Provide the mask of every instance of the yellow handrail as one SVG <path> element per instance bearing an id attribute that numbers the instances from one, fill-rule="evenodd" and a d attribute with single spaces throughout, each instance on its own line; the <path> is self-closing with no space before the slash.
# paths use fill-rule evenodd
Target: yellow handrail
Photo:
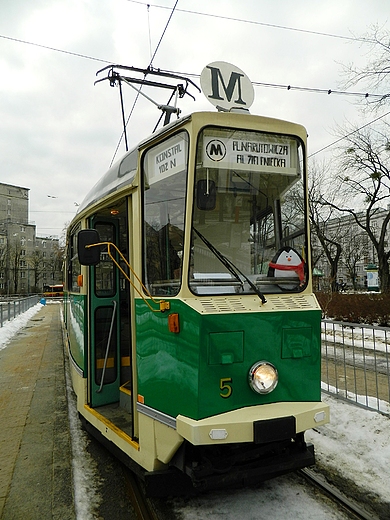
<path id="1" fill-rule="evenodd" d="M 118 268 L 134 289 L 137 292 L 147 305 L 151 311 L 156 312 L 164 312 L 170 309 L 170 302 L 163 300 L 155 300 L 138 276 L 132 268 L 127 260 L 115 244 L 111 242 L 98 242 L 100 243 L 91 244 L 84 246 L 87 248 L 106 245 L 107 247 L 107 252 L 114 265 Z M 123 261 L 127 266 L 129 270 L 133 275 L 139 283 L 149 298 L 157 305 L 159 305 L 159 309 L 154 309 L 147 300 L 142 293 L 136 286 L 132 281 L 127 273 L 123 269 L 118 262 L 114 257 L 111 252 L 111 246 L 115 249 Z"/>

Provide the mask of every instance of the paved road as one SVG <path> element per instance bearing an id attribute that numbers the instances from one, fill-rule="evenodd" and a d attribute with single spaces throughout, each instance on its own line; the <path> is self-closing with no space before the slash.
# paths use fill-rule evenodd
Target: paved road
<path id="1" fill-rule="evenodd" d="M 42 308 L 12 340 L 8 346 L 0 351 L 0 445 L 0 519 L 5 520 L 42 520 L 46 519 L 67 520 L 75 520 L 72 477 L 70 440 L 64 372 L 64 361 L 59 310 L 59 305 L 49 305 Z"/>

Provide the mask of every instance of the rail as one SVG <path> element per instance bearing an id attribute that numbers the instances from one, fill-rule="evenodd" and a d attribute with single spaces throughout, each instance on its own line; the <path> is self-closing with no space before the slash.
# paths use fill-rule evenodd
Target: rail
<path id="1" fill-rule="evenodd" d="M 38 295 L 34 295 L 27 297 L 18 299 L 14 299 L 6 301 L 0 301 L 0 328 L 2 328 L 6 322 L 10 321 L 19 315 L 24 313 L 30 308 L 39 302 L 42 296 Z"/>
<path id="2" fill-rule="evenodd" d="M 334 321 L 325 319 L 322 323 L 322 390 L 341 399 L 346 400 L 362 407 L 377 411 L 390 416 L 390 361 L 389 357 L 390 345 L 390 328 Z"/>
<path id="3" fill-rule="evenodd" d="M 344 492 L 339 490 L 322 475 L 308 468 L 304 468 L 297 471 L 297 474 L 301 476 L 312 485 L 320 490 L 325 495 L 331 499 L 337 506 L 346 512 L 349 518 L 352 518 L 358 520 L 380 520 L 374 511 L 370 511 L 366 510 L 366 505 L 362 502 L 361 504 L 356 502 L 357 501 L 347 496 Z"/>

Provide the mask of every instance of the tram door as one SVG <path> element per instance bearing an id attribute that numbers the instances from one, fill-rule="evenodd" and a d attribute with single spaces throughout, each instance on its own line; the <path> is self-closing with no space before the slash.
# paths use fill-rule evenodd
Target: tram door
<path id="1" fill-rule="evenodd" d="M 90 402 L 92 406 L 101 406 L 119 401 L 120 387 L 124 380 L 123 371 L 127 369 L 121 365 L 128 365 L 130 373 L 130 345 L 128 287 L 120 275 L 120 271 L 115 267 L 107 252 L 107 247 L 101 246 L 100 263 L 91 267 L 90 306 L 91 340 L 90 363 Z M 122 210 L 115 214 L 115 218 L 110 218 L 107 214 L 95 215 L 91 222 L 91 226 L 98 231 L 101 242 L 114 242 L 127 257 L 127 221 L 124 203 Z"/>

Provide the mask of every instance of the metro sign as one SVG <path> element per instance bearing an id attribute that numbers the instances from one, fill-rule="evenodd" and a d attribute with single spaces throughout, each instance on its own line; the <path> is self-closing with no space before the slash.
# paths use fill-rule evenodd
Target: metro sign
<path id="1" fill-rule="evenodd" d="M 252 83 L 243 71 L 234 65 L 224 62 L 213 62 L 205 67 L 201 74 L 200 80 L 203 93 L 209 101 L 219 109 L 230 111 L 232 108 L 248 110 L 254 100 L 254 91 Z"/>

